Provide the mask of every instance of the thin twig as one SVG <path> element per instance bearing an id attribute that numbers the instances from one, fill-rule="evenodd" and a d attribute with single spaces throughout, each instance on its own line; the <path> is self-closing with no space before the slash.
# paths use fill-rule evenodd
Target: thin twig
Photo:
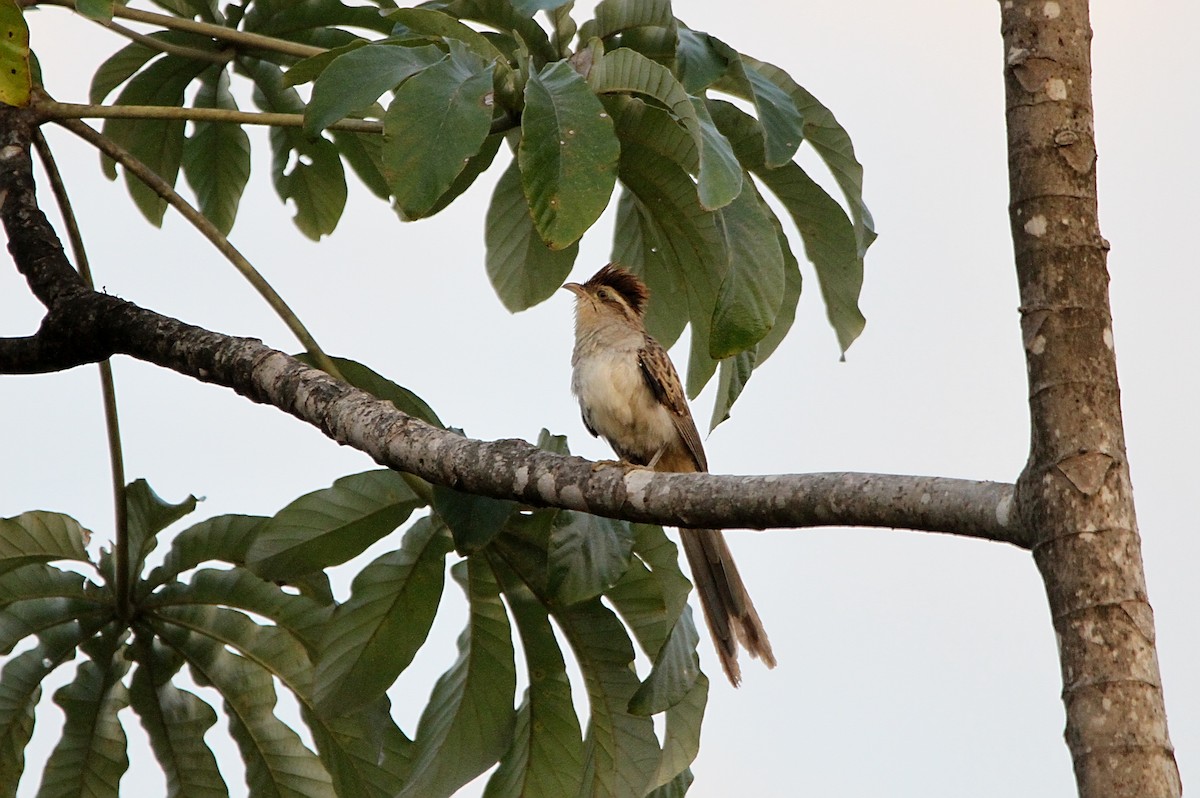
<path id="1" fill-rule="evenodd" d="M 326 49 L 262 35 L 250 33 L 219 25 L 169 15 L 129 8 L 119 3 L 113 3 L 113 16 L 153 25 L 159 25 L 165 28 L 190 32 L 243 47 L 271 51 L 300 58 L 305 58 L 324 53 Z M 75 0 L 38 0 L 23 5 L 52 5 L 75 9 Z"/>
<path id="2" fill-rule="evenodd" d="M 160 119 L 234 123 L 282 127 L 302 127 L 305 122 L 302 114 L 249 112 L 217 108 L 192 108 L 172 106 L 110 105 L 62 103 L 52 100 L 39 100 L 38 112 L 43 118 L 52 120 L 94 118 L 145 119 Z M 345 119 L 328 126 L 328 129 L 362 133 L 383 134 L 383 122 L 358 119 Z"/>
<path id="3" fill-rule="evenodd" d="M 128 616 L 131 591 L 126 480 L 113 373 L 110 358 L 98 363 L 100 375 L 113 494 L 115 534 L 114 555 L 116 566 L 116 591 L 118 612 L 123 619 Z M 94 289 L 94 282 L 81 233 L 60 172 L 49 146 L 39 129 L 33 134 L 33 142 L 45 169 L 63 220 L 79 273 L 88 286 Z"/>
<path id="4" fill-rule="evenodd" d="M 218 249 L 259 293 L 290 329 L 321 369 L 341 380 L 341 374 L 332 360 L 320 347 L 298 317 L 271 285 L 216 227 L 212 222 L 189 203 L 164 180 L 147 166 L 113 141 L 79 120 L 73 119 L 58 119 L 57 123 L 84 139 L 125 168 L 173 207 Z"/>
<path id="5" fill-rule="evenodd" d="M 175 44 L 162 39 L 140 33 L 110 20 L 93 19 L 97 24 L 148 48 L 167 54 L 192 59 L 209 61 L 215 64 L 227 64 L 233 59 L 234 53 L 232 49 L 217 52 Z"/>

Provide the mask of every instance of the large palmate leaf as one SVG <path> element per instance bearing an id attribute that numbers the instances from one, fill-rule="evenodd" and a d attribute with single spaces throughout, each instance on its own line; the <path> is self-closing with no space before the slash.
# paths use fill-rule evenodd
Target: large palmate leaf
<path id="1" fill-rule="evenodd" d="M 137 586 L 139 593 L 143 595 L 188 570 L 208 561 L 219 561 L 234 564 L 245 563 L 246 554 L 260 526 L 269 519 L 261 516 L 231 515 L 214 516 L 184 530 L 175 536 L 161 566 L 157 567 Z"/>
<path id="2" fill-rule="evenodd" d="M 607 205 L 615 185 L 619 146 L 608 114 L 582 77 L 567 62 L 559 61 L 530 76 L 525 89 L 525 107 L 522 117 L 522 133 L 518 156 L 524 191 L 532 211 L 532 217 L 542 239 L 553 249 L 561 249 L 574 243 L 596 220 Z"/>
<path id="3" fill-rule="evenodd" d="M 459 639 L 459 656 L 454 665 L 437 682 L 419 723 L 411 774 L 400 798 L 419 798 L 447 796 L 494 764 L 511 745 L 514 721 L 515 668 L 510 628 L 496 581 L 484 557 L 474 556 L 453 566 L 451 573 L 467 594 L 470 610 L 469 622 Z"/>
<path id="4" fill-rule="evenodd" d="M 394 471 L 381 469 L 340 478 L 329 488 L 313 492 L 294 501 L 262 525 L 247 554 L 247 560 L 253 571 L 266 578 L 280 579 L 307 574 L 349 560 L 380 538 L 397 528 L 423 501 L 415 495 L 401 476 Z"/>
<path id="5" fill-rule="evenodd" d="M 406 534 L 401 548 L 378 557 L 354 578 L 350 599 L 336 609 L 325 626 L 316 673 L 314 696 L 317 705 L 326 716 L 351 714 L 376 700 L 408 665 L 427 636 L 442 595 L 446 555 L 450 550 L 450 538 L 444 525 L 423 517 Z"/>
<path id="6" fill-rule="evenodd" d="M 222 696 L 231 734 L 241 753 L 251 794 L 289 796 L 296 798 L 337 798 L 328 773 L 316 756 L 304 746 L 295 732 L 277 718 L 273 712 L 276 701 L 275 688 L 269 672 L 241 657 L 231 653 L 219 642 L 187 631 L 173 623 L 154 623 L 159 637 L 185 660 L 198 684 L 215 687 Z"/>

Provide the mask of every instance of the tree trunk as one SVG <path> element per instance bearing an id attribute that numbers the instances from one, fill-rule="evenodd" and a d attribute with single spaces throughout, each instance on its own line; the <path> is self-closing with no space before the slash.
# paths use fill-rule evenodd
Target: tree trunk
<path id="1" fill-rule="evenodd" d="M 1059 644 L 1068 742 L 1081 796 L 1179 796 L 1181 785 L 1167 728 L 1151 608 L 1148 602 L 1123 433 L 1108 292 L 1107 248 L 1098 226 L 1090 66 L 1091 31 L 1086 0 L 1001 0 L 1010 180 L 1010 217 L 1021 299 L 1022 332 L 1028 371 L 1032 437 L 1030 459 L 1017 484 L 1017 511 L 1032 534 L 1034 558 L 1044 580 Z"/>

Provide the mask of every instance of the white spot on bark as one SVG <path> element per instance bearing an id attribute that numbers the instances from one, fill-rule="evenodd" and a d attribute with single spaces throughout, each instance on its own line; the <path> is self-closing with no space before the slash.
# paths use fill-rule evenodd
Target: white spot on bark
<path id="1" fill-rule="evenodd" d="M 1014 501 L 1012 496 L 1006 496 L 996 505 L 996 520 L 1002 526 L 1008 526 L 1012 515 Z"/>
<path id="2" fill-rule="evenodd" d="M 627 501 L 639 510 L 644 508 L 646 497 L 646 488 L 655 473 L 644 469 L 635 469 L 627 472 L 623 480 L 627 491 Z"/>
<path id="3" fill-rule="evenodd" d="M 1110 350 L 1114 350 L 1114 341 L 1112 329 L 1106 327 L 1103 332 L 1102 337 L 1105 346 Z"/>
<path id="4" fill-rule="evenodd" d="M 517 468 L 514 474 L 514 488 L 516 492 L 523 492 L 528 484 L 529 473 L 528 466 L 522 465 Z"/>
<path id="5" fill-rule="evenodd" d="M 0 150 L 0 159 L 7 160 L 20 156 L 23 152 L 22 148 L 16 145 L 9 145 Z"/>
<path id="6" fill-rule="evenodd" d="M 1029 348 L 1031 353 L 1035 355 L 1040 355 L 1045 351 L 1046 345 L 1046 337 L 1039 335 L 1034 338 L 1034 339 Z"/>
<path id="7" fill-rule="evenodd" d="M 537 485 L 538 493 L 542 496 L 548 499 L 555 499 L 557 496 L 554 478 L 551 474 L 547 473 L 541 475 L 538 479 Z"/>
<path id="8" fill-rule="evenodd" d="M 1005 0 L 1002 7 L 1006 10 L 1012 9 L 1014 4 L 1013 0 Z"/>
<path id="9" fill-rule="evenodd" d="M 1061 13 L 1061 8 L 1058 2 L 1054 0 L 1048 0 L 1043 7 L 1043 14 L 1048 19 L 1055 19 L 1059 17 Z"/>
<path id="10" fill-rule="evenodd" d="M 1046 218 L 1043 215 L 1039 214 L 1029 219 L 1025 224 L 1023 228 L 1025 232 L 1036 237 L 1041 237 L 1047 231 L 1048 225 Z"/>
<path id="11" fill-rule="evenodd" d="M 562 501 L 573 508 L 582 510 L 586 509 L 586 503 L 584 499 L 582 490 L 576 485 L 569 485 L 564 487 L 560 495 Z"/>
<path id="12" fill-rule="evenodd" d="M 922 505 L 927 505 L 931 503 L 932 499 L 931 495 L 927 491 L 921 495 L 920 501 Z"/>
<path id="13" fill-rule="evenodd" d="M 1027 58 L 1030 52 L 1025 48 L 1015 46 L 1011 47 L 1007 55 L 1007 63 L 1010 67 L 1024 62 Z"/>
<path id="14" fill-rule="evenodd" d="M 1049 78 L 1045 84 L 1045 90 L 1048 97 L 1052 100 L 1060 101 L 1067 99 L 1067 92 L 1066 83 L 1060 78 Z"/>

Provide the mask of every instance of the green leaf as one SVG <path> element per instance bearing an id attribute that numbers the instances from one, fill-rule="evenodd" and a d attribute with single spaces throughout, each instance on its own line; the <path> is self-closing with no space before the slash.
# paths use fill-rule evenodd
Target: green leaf
<path id="1" fill-rule="evenodd" d="M 188 583 L 172 583 L 147 596 L 141 605 L 146 609 L 175 606 L 224 606 L 239 609 L 269 619 L 293 636 L 312 654 L 318 651 L 324 625 L 330 615 L 330 609 L 310 597 L 286 592 L 276 585 L 265 581 L 244 568 L 236 567 L 231 569 L 203 569 L 196 572 Z"/>
<path id="2" fill-rule="evenodd" d="M 743 390 L 757 364 L 757 346 L 721 360 L 719 370 L 717 394 L 709 426 L 710 431 L 730 417 L 730 409 Z"/>
<path id="3" fill-rule="evenodd" d="M 195 510 L 197 499 L 190 495 L 179 504 L 172 504 L 159 498 L 144 479 L 139 479 L 126 486 L 126 498 L 129 554 L 131 558 L 130 573 L 134 575 L 140 574 L 146 558 L 156 545 L 156 535 L 171 524 Z"/>
<path id="4" fill-rule="evenodd" d="M 3 35 L 0 39 L 0 103 L 12 106 L 24 106 L 29 103 L 32 80 L 29 59 L 29 30 L 20 7 L 13 3 L 0 4 L 0 31 Z"/>
<path id="5" fill-rule="evenodd" d="M 313 81 L 335 60 L 347 53 L 373 43 L 365 39 L 356 39 L 349 43 L 303 59 L 290 66 L 284 74 L 283 79 L 283 85 L 292 87 Z"/>
<path id="6" fill-rule="evenodd" d="M 102 129 L 103 133 L 158 175 L 170 186 L 175 185 L 181 164 L 186 123 L 182 120 L 106 119 Z M 117 105 L 183 106 L 185 88 L 212 63 L 199 60 L 166 55 L 150 64 L 129 81 L 116 100 Z M 167 205 L 165 200 L 130 173 L 125 172 L 125 181 L 131 196 L 145 217 L 155 226 L 161 226 Z"/>
<path id="7" fill-rule="evenodd" d="M 483 798 L 554 798 L 577 795 L 581 786 L 583 763 L 582 731 L 574 707 L 564 659 L 544 606 L 498 557 L 491 557 L 490 562 L 500 582 L 520 635 L 529 677 L 529 685 L 518 711 L 512 746 L 487 784 Z"/>
<path id="8" fill-rule="evenodd" d="M 272 127 L 269 135 L 272 149 L 272 177 L 277 193 L 284 202 L 291 199 L 296 205 L 295 223 L 300 231 L 314 241 L 334 231 L 343 211 L 347 196 L 345 177 L 337 147 L 323 137 L 311 138 L 297 128 Z M 303 113 L 304 105 L 295 90 L 284 85 L 281 69 L 268 62 L 243 56 L 235 63 L 254 81 L 255 89 L 253 96 L 255 104 L 264 111 L 282 113 Z"/>
<path id="9" fill-rule="evenodd" d="M 717 212 L 726 243 L 729 262 L 713 317 L 708 354 L 717 361 L 746 350 L 763 338 L 773 325 L 781 304 L 785 282 L 784 263 L 775 227 L 770 220 L 771 214 L 747 174 L 742 193 L 729 205 Z"/>
<path id="10" fill-rule="evenodd" d="M 146 596 L 155 588 L 171 580 L 183 572 L 209 561 L 219 561 L 235 564 L 245 563 L 247 549 L 256 538 L 260 526 L 267 521 L 266 517 L 228 514 L 207 519 L 184 530 L 175 536 L 161 566 L 154 569 L 138 586 L 139 596 Z"/>
<path id="11" fill-rule="evenodd" d="M 742 179 L 741 170 L 726 140 L 709 120 L 701 118 L 696 111 L 701 102 L 690 97 L 669 69 L 628 48 L 621 48 L 607 53 L 593 64 L 587 80 L 597 94 L 621 93 L 638 95 L 652 99 L 663 106 L 691 137 L 698 157 L 696 190 L 703 208 L 709 210 L 722 207 L 738 195 Z"/>
<path id="12" fill-rule="evenodd" d="M 471 156 L 464 168 L 457 176 L 446 191 L 442 194 L 426 214 L 427 218 L 437 214 L 462 194 L 490 167 L 501 144 L 504 139 L 504 134 L 498 133 L 488 135 L 481 148 L 475 155 Z"/>
<path id="13" fill-rule="evenodd" d="M 341 130 L 334 130 L 329 133 L 342 157 L 367 188 L 379 199 L 390 200 L 391 192 L 382 173 L 383 166 L 382 157 L 383 142 L 381 135 Z"/>
<path id="14" fill-rule="evenodd" d="M 34 731 L 35 709 L 41 698 L 41 681 L 64 661 L 74 656 L 77 646 L 96 631 L 98 624 L 86 625 L 67 623 L 42 632 L 36 646 L 8 660 L 0 673 L 0 797 L 14 798 L 21 776 L 25 769 L 24 751 Z"/>
<path id="15" fill-rule="evenodd" d="M 662 712 L 681 702 L 693 688 L 701 674 L 697 650 L 699 634 L 693 622 L 690 607 L 685 606 L 665 644 L 659 650 L 650 673 L 629 702 L 629 711 L 634 714 L 650 715 Z"/>
<path id="16" fill-rule="evenodd" d="M 363 712 L 319 721 L 313 712 L 304 707 L 303 715 L 320 753 L 321 759 L 329 772 L 338 795 L 359 798 L 391 798 L 401 790 L 410 765 L 413 745 L 392 719 L 390 702 L 385 694 Z"/>
<path id="17" fill-rule="evenodd" d="M 558 289 L 569 274 L 578 252 L 578 243 L 559 250 L 549 249 L 536 231 L 522 187 L 518 164 L 514 160 L 501 176 L 494 191 L 485 222 L 486 264 L 488 276 L 499 298 L 509 311 L 518 312 L 545 300 Z"/>
<path id="18" fill-rule="evenodd" d="M 385 92 L 393 89 L 407 79 L 444 58 L 444 53 L 435 46 L 408 47 L 389 43 L 370 45 L 353 49 L 332 61 L 316 79 L 310 101 L 304 112 L 305 120 L 304 131 L 311 136 L 352 113 L 370 106 Z"/>
<path id="19" fill-rule="evenodd" d="M 350 599 L 336 609 L 326 625 L 316 669 L 315 703 L 324 715 L 333 716 L 352 714 L 377 699 L 408 665 L 428 635 L 441 598 L 444 581 L 445 560 L 451 542 L 444 526 L 422 517 L 406 534 L 400 549 L 378 557 L 354 578 Z"/>
<path id="20" fill-rule="evenodd" d="M 676 24 L 670 0 L 603 0 L 595 7 L 595 30 L 591 34 L 602 39 L 619 32 L 640 27 L 660 27 L 674 29 Z"/>
<path id="21" fill-rule="evenodd" d="M 523 187 L 541 238 L 553 249 L 561 249 L 577 241 L 598 218 L 608 203 L 614 187 L 620 148 L 608 114 L 582 77 L 566 61 L 559 61 L 530 76 L 525 88 L 525 109 L 522 115 L 522 133 L 518 155 Z"/>
<path id="22" fill-rule="evenodd" d="M 544 29 L 528 14 L 516 9 L 509 0 L 436 0 L 422 4 L 424 8 L 440 10 L 458 19 L 478 22 L 520 38 L 535 57 L 536 66 L 555 60 L 559 57 L 556 49 L 552 46 Z"/>
<path id="23" fill-rule="evenodd" d="M 844 193 L 851 210 L 859 257 L 863 257 L 867 249 L 876 237 L 873 220 L 863 200 L 862 187 L 863 170 L 855 155 L 853 146 L 849 136 L 830 111 L 811 94 L 793 81 L 787 73 L 771 64 L 743 56 L 747 71 L 756 74 L 780 88 L 791 98 L 804 120 L 805 137 L 825 162 Z"/>
<path id="24" fill-rule="evenodd" d="M 728 62 L 716 49 L 708 34 L 682 27 L 678 28 L 677 58 L 679 79 L 689 94 L 698 95 L 724 75 L 728 68 Z"/>
<path id="25" fill-rule="evenodd" d="M 112 16 L 112 0 L 76 0 L 75 7 L 78 12 L 86 17 L 96 20 L 105 21 L 111 20 Z"/>
<path id="26" fill-rule="evenodd" d="M 532 16 L 538 11 L 552 11 L 566 5 L 574 0 L 512 0 L 512 5 L 516 11 L 527 16 Z"/>
<path id="27" fill-rule="evenodd" d="M 670 782 L 647 794 L 646 798 L 683 798 L 687 793 L 694 780 L 694 777 L 689 767 L 679 774 Z"/>
<path id="28" fill-rule="evenodd" d="M 755 368 L 761 365 L 774 352 L 790 330 L 794 321 L 796 311 L 802 288 L 802 278 L 798 263 L 779 219 L 772 212 L 771 218 L 779 242 L 784 264 L 785 280 L 782 302 L 773 327 L 758 344 L 755 350 L 756 356 Z"/>
<path id="29" fill-rule="evenodd" d="M 383 154 L 385 175 L 395 197 L 398 210 L 407 220 L 425 216 L 462 171 L 470 157 L 479 152 L 488 133 L 492 116 L 493 67 L 452 41 L 450 56 L 415 75 L 400 86 L 384 118 L 385 137 Z"/>
<path id="30" fill-rule="evenodd" d="M 780 199 L 800 233 L 809 258 L 814 264 L 829 318 L 844 352 L 862 331 L 865 321 L 858 307 L 863 264 L 851 222 L 841 207 L 796 164 L 789 163 L 775 169 L 767 168 L 764 164 L 756 122 L 728 103 L 712 102 L 711 110 L 719 125 L 725 129 L 744 163 L 757 174 L 767 188 Z"/>
<path id="31" fill-rule="evenodd" d="M 194 123 L 193 134 L 184 141 L 182 167 L 186 178 L 196 195 L 201 212 L 226 236 L 232 228 L 243 192 L 250 175 L 250 140 L 242 126 L 237 124 L 199 121 Z M 237 104 L 229 90 L 229 74 L 221 67 L 207 73 L 193 103 L 194 107 L 236 110 Z"/>
<path id="32" fill-rule="evenodd" d="M 331 487 L 310 493 L 292 502 L 263 524 L 247 555 L 247 561 L 253 571 L 266 579 L 276 580 L 299 576 L 347 561 L 396 528 L 422 503 L 400 475 L 388 469 L 380 469 L 340 478 Z"/>
<path id="33" fill-rule="evenodd" d="M 17 601 L 48 598 L 60 598 L 96 600 L 101 597 L 108 598 L 106 590 L 88 582 L 82 575 L 69 571 L 64 571 L 45 563 L 32 563 L 27 565 L 0 573 L 0 610 Z"/>
<path id="34" fill-rule="evenodd" d="M 10 518 L 0 518 L 0 573 L 32 563 L 59 560 L 90 561 L 84 547 L 92 534 L 72 518 L 62 514 L 45 511 L 32 511 Z"/>
<path id="35" fill-rule="evenodd" d="M 432 425 L 444 429 L 444 425 L 433 410 L 416 394 L 384 377 L 363 364 L 345 358 L 333 357 L 333 361 L 342 375 L 349 384 L 382 400 L 391 402 L 398 410 Z M 298 360 L 314 368 L 318 367 L 313 358 L 305 352 L 293 356 Z"/>
<path id="36" fill-rule="evenodd" d="M 629 566 L 634 542 L 634 533 L 627 522 L 565 510 L 556 514 L 549 539 L 548 558 L 548 588 L 554 600 L 566 605 L 574 604 L 598 595 L 616 583 Z"/>
<path id="37" fill-rule="evenodd" d="M 597 598 L 569 608 L 555 615 L 567 635 L 585 678 L 591 711 L 585 745 L 585 789 L 589 795 L 641 798 L 645 793 L 658 764 L 659 748 L 651 719 L 629 713 L 626 707 L 639 685 L 632 667 L 633 650 L 617 619 Z"/>
<path id="38" fill-rule="evenodd" d="M 19 641 L 48 629 L 82 619 L 93 619 L 111 616 L 112 612 L 87 601 L 79 599 L 39 597 L 13 601 L 0 612 L 0 654 L 8 654 Z"/>
<path id="39" fill-rule="evenodd" d="M 657 658 L 662 648 L 674 630 L 687 602 L 691 584 L 680 569 L 677 546 L 668 538 L 660 525 L 633 524 L 635 536 L 634 551 L 637 556 L 620 580 L 606 592 L 606 596 L 636 637 L 642 650 L 653 660 Z"/>
<path id="40" fill-rule="evenodd" d="M 484 547 L 501 531 L 508 519 L 518 506 L 517 502 L 464 493 L 444 486 L 433 485 L 434 510 L 452 533 L 456 551 L 464 555 L 472 553 Z"/>
<path id="41" fill-rule="evenodd" d="M 393 30 L 393 36 L 404 35 L 409 32 L 443 41 L 449 45 L 451 41 L 462 45 L 485 62 L 494 63 L 503 68 L 507 68 L 507 61 L 503 53 L 484 35 L 465 25 L 450 15 L 427 6 L 414 8 L 400 8 L 387 15 L 388 20 L 397 23 L 398 27 Z"/>
<path id="42" fill-rule="evenodd" d="M 317 757 L 304 746 L 296 734 L 273 714 L 276 701 L 275 688 L 269 673 L 247 659 L 229 653 L 221 643 L 195 635 L 173 624 L 155 623 L 162 640 L 186 659 L 198 684 L 215 687 L 222 696 L 231 734 L 240 751 L 246 770 L 246 777 L 251 795 L 282 796 L 289 798 L 337 798 L 329 776 Z"/>
<path id="43" fill-rule="evenodd" d="M 788 163 L 795 154 L 804 136 L 804 115 L 787 91 L 751 66 L 753 61 L 717 39 L 708 36 L 708 42 L 728 64 L 726 76 L 716 87 L 753 102 L 761 126 L 760 133 L 765 149 L 764 159 L 767 166 L 773 168 Z"/>
<path id="44" fill-rule="evenodd" d="M 204 740 L 205 733 L 217 722 L 216 712 L 195 694 L 178 688 L 170 681 L 180 664 L 179 658 L 160 646 L 139 641 L 134 647 L 134 658 L 138 666 L 133 675 L 129 692 L 130 702 L 148 736 L 156 758 L 166 777 L 168 795 L 195 798 L 221 798 L 228 795 L 228 788 L 219 770 L 215 756 Z"/>
<path id="45" fill-rule="evenodd" d="M 127 689 L 121 680 L 128 668 L 128 661 L 117 651 L 115 639 L 101 646 L 97 660 L 86 660 L 77 669 L 74 681 L 55 692 L 54 702 L 62 708 L 65 718 L 61 737 L 46 764 L 38 794 L 39 798 L 52 798 L 72 796 L 118 796 L 119 780 L 129 766 L 125 733 L 116 715 L 129 704 Z"/>
<path id="46" fill-rule="evenodd" d="M 652 782 L 658 789 L 650 794 L 655 796 L 684 795 L 692 780 L 689 768 L 699 752 L 702 721 L 708 698 L 709 682 L 705 675 L 699 674 L 693 686 L 683 699 L 667 710 L 662 756 L 656 776 Z"/>
<path id="47" fill-rule="evenodd" d="M 670 258 L 663 236 L 650 214 L 632 192 L 623 188 L 619 197 L 611 260 L 629 269 L 645 282 L 652 298 L 645 319 L 647 331 L 666 348 L 672 346 L 689 321 L 686 289 L 677 271 L 678 265 Z"/>
<path id="48" fill-rule="evenodd" d="M 411 775 L 399 798 L 422 798 L 426 796 L 449 795 L 495 763 L 511 744 L 514 718 L 515 669 L 511 633 L 496 581 L 482 556 L 477 555 L 455 565 L 450 571 L 466 592 L 470 606 L 470 621 L 458 641 L 459 656 L 452 668 L 439 678 L 420 720 Z"/>

